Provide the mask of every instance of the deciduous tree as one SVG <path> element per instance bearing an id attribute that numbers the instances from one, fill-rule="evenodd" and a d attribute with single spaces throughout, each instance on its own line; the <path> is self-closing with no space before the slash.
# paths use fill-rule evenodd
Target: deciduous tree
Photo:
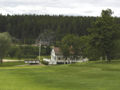
<path id="1" fill-rule="evenodd" d="M 6 32 L 2 33 L 0 33 L 0 62 L 2 63 L 3 58 L 6 56 L 11 46 L 11 39 L 10 35 Z"/>

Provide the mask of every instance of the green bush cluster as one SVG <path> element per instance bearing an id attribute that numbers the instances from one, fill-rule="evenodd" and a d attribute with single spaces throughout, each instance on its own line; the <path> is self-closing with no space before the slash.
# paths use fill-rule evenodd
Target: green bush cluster
<path id="1" fill-rule="evenodd" d="M 37 57 L 39 54 L 39 47 L 38 46 L 26 45 L 13 45 L 11 48 L 11 49 L 8 54 L 7 57 L 12 58 L 16 58 L 20 59 L 24 58 L 25 59 L 37 59 Z M 41 55 L 50 55 L 51 49 L 49 46 L 41 46 Z"/>

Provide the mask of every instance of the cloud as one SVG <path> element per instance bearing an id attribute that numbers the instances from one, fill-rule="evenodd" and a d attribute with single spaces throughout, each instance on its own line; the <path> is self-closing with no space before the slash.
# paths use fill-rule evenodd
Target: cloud
<path id="1" fill-rule="evenodd" d="M 67 15 L 75 15 L 79 16 L 77 15 L 94 16 L 99 16 L 101 12 L 102 9 L 106 9 L 108 8 L 112 9 L 115 13 L 114 15 L 116 16 L 120 16 L 119 10 L 120 8 L 120 1 L 118 0 L 0 0 L 0 13 L 5 14 L 3 15 L 10 14 L 40 14 L 41 14 L 60 15 L 58 14 Z"/>

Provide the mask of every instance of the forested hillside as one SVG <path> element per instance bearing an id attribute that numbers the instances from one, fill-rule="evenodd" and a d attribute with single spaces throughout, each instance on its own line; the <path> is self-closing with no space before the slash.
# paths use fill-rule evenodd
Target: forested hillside
<path id="1" fill-rule="evenodd" d="M 86 35 L 88 34 L 87 29 L 91 27 L 92 23 L 95 22 L 97 17 L 87 17 L 81 16 L 77 17 L 69 16 L 60 16 L 38 15 L 16 15 L 12 16 L 8 15 L 6 16 L 0 15 L 0 32 L 9 32 L 14 39 L 16 39 L 20 42 L 25 43 L 30 43 L 28 44 L 34 43 L 38 36 L 45 32 L 48 32 L 46 36 L 45 34 L 46 37 L 51 35 L 48 34 L 53 31 L 54 37 L 53 39 L 56 41 L 56 40 L 60 40 L 67 34 L 73 34 L 81 36 Z M 120 23 L 120 19 L 118 18 L 117 17 L 117 22 Z"/>
<path id="2" fill-rule="evenodd" d="M 44 32 L 48 31 L 50 32 L 54 32 L 55 38 L 53 39 L 57 40 L 61 40 L 62 37 L 67 34 L 75 34 L 80 36 L 88 34 L 87 33 L 87 28 L 91 26 L 92 22 L 93 22 L 97 19 L 94 17 L 85 17 L 79 16 L 81 17 L 64 16 L 52 16 L 44 15 L 46 16 L 28 15 L 16 15 L 12 16 L 6 15 L 8 16 L 2 16 L 1 14 L 0 19 L 0 32 L 9 32 L 12 36 L 13 37 L 25 43 L 34 43 L 38 36 Z"/>

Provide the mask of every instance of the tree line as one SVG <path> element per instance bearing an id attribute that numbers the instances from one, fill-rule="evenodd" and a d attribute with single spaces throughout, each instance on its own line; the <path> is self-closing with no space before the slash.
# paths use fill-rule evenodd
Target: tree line
<path id="1" fill-rule="evenodd" d="M 71 56 L 75 58 L 79 57 L 77 56 L 87 57 L 91 60 L 100 60 L 98 59 L 110 61 L 113 59 L 120 59 L 120 28 L 119 26 L 120 24 L 116 22 L 116 18 L 111 16 L 113 13 L 111 9 L 106 9 L 108 10 L 102 10 L 100 17 L 99 16 L 93 24 L 92 24 L 91 28 L 88 28 L 87 30 L 88 34 L 83 36 L 77 36 L 73 34 L 69 34 L 64 37 L 61 41 L 59 45 L 60 48 L 61 46 L 61 49 L 65 58 L 71 58 Z"/>
<path id="2" fill-rule="evenodd" d="M 87 28 L 91 27 L 92 23 L 96 20 L 96 17 L 92 17 L 78 16 L 75 17 L 71 16 L 58 16 L 40 15 L 14 15 L 12 16 L 8 15 L 6 16 L 0 15 L 0 32 L 9 32 L 12 37 L 14 37 L 14 42 L 18 42 L 26 44 L 31 44 L 35 43 L 36 39 L 42 34 L 45 32 L 50 32 L 54 34 L 53 42 L 54 41 L 58 41 L 62 39 L 65 35 L 70 34 L 75 34 L 81 36 L 86 35 L 88 34 L 87 29 Z M 46 35 L 50 36 L 49 33 Z"/>
<path id="3" fill-rule="evenodd" d="M 7 32 L 3 32 L 5 33 L 0 33 L 0 63 L 1 63 L 3 62 L 3 58 L 9 58 L 13 59 L 13 58 L 21 60 L 22 59 L 38 59 L 39 51 L 39 46 L 27 45 L 22 45 L 14 44 L 12 41 L 12 36 L 9 36 L 11 35 Z M 50 46 L 43 46 L 42 44 L 41 49 L 41 53 L 39 53 L 43 56 L 45 56 L 48 55 L 46 56 L 50 55 L 51 50 Z"/>
<path id="4" fill-rule="evenodd" d="M 52 45 L 58 46 L 61 47 L 64 56 L 67 58 L 72 55 L 75 58 L 80 55 L 84 57 L 88 57 L 89 59 L 98 60 L 98 58 L 108 59 L 109 61 L 112 59 L 116 59 L 120 58 L 120 52 L 119 54 L 120 48 L 120 26 L 119 28 L 120 22 L 120 18 L 116 17 L 112 17 L 113 13 L 111 9 L 106 9 L 108 10 L 102 10 L 101 16 L 97 17 L 88 17 L 80 16 L 76 17 L 70 16 L 52 16 L 44 15 L 46 16 L 34 15 L 16 15 L 12 16 L 8 15 L 6 16 L 0 15 L 0 32 L 9 32 L 7 33 L 2 33 L 0 34 L 1 38 L 0 42 L 0 46 L 3 50 L 1 50 L 1 54 L 0 57 L 1 61 L 5 54 L 3 56 L 3 51 L 5 51 L 4 53 L 7 53 L 8 49 L 6 48 L 2 48 L 3 47 L 10 47 L 8 46 L 11 41 L 18 44 L 19 43 L 23 44 L 21 46 L 24 44 L 32 44 L 36 42 L 34 41 L 38 41 L 39 44 L 39 40 L 44 44 L 46 44 L 46 41 L 52 41 Z M 32 53 L 36 53 L 35 56 L 38 52 L 37 49 L 39 48 L 37 47 L 28 47 L 30 46 L 25 47 L 21 47 L 15 46 L 17 44 L 12 44 L 14 45 L 12 49 L 11 49 L 9 53 L 10 57 L 17 55 L 18 57 L 24 53 L 29 52 L 29 55 L 35 55 Z M 48 49 L 47 47 L 48 52 L 47 50 L 43 55 L 48 54 L 46 55 L 50 54 L 50 48 Z M 8 33 L 12 36 L 12 39 L 10 40 L 9 41 L 10 37 Z M 24 54 L 23 54 L 24 58 L 29 56 Z M 15 52 L 17 51 L 19 55 L 18 56 Z"/>
<path id="5" fill-rule="evenodd" d="M 79 36 L 83 36 L 88 34 L 88 33 L 87 29 L 92 27 L 93 22 L 95 22 L 99 17 L 75 16 L 58 16 L 40 15 L 15 15 L 9 16 L 11 15 L 3 16 L 5 15 L 0 15 L 0 32 L 9 32 L 12 37 L 14 37 L 14 42 L 27 44 L 31 44 L 35 43 L 36 39 L 42 34 L 45 32 L 49 32 L 47 35 L 50 36 L 50 35 L 53 36 L 53 35 L 49 34 L 50 32 L 52 33 L 54 34 L 54 39 L 53 37 L 52 40 L 53 41 L 58 41 L 62 39 L 65 35 L 70 34 L 74 34 Z M 120 19 L 119 17 L 115 17 L 115 21 L 118 23 L 120 23 Z"/>

